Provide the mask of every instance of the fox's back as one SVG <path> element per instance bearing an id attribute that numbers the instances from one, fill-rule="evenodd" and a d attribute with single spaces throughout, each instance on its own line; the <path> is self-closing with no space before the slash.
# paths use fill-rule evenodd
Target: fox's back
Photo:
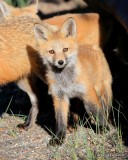
<path id="1" fill-rule="evenodd" d="M 29 39 L 30 37 L 34 37 L 34 34 L 32 34 L 33 30 L 32 29 L 34 25 L 34 21 L 32 19 L 24 17 L 20 18 L 11 19 L 0 24 L 0 46 L 2 50 L 2 47 L 5 47 L 1 44 L 5 44 L 5 46 L 11 45 L 9 46 L 16 47 L 21 43 L 25 43 L 25 40 Z"/>
<path id="2" fill-rule="evenodd" d="M 41 22 L 37 20 L 36 19 L 25 16 L 22 17 L 18 18 L 17 17 L 15 18 L 11 18 L 6 21 L 6 20 L 1 23 L 0 24 L 0 38 L 3 39 L 7 39 L 8 42 L 8 39 L 6 38 L 11 38 L 15 40 L 15 38 L 17 39 L 17 38 L 19 39 L 23 39 L 17 35 L 34 36 L 34 32 L 33 27 L 34 29 L 34 24 L 39 23 Z M 14 38 L 13 37 L 13 36 L 16 37 Z"/>

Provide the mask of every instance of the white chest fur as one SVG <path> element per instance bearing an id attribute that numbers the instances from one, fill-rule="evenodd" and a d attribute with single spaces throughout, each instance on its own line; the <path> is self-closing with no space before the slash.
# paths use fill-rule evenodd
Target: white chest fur
<path id="1" fill-rule="evenodd" d="M 52 73 L 52 77 L 55 79 L 55 83 L 52 85 L 51 85 L 50 89 L 53 95 L 56 95 L 60 97 L 65 96 L 69 97 L 67 98 L 81 97 L 85 92 L 85 88 L 82 84 L 78 83 L 75 82 L 75 77 L 77 76 L 75 72 L 74 67 L 66 67 L 61 71 L 59 71 L 59 70 Z"/>

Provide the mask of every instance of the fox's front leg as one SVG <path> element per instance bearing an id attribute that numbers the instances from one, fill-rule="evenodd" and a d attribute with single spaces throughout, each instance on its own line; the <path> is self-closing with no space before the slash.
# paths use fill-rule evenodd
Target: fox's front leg
<path id="1" fill-rule="evenodd" d="M 54 137 L 53 135 L 53 137 L 50 141 L 50 145 L 60 145 L 62 144 L 64 139 L 66 135 L 67 125 L 68 114 L 69 108 L 69 99 L 66 97 L 62 97 L 60 98 L 56 96 L 53 96 L 53 100 L 55 113 L 56 121 L 56 132 Z"/>

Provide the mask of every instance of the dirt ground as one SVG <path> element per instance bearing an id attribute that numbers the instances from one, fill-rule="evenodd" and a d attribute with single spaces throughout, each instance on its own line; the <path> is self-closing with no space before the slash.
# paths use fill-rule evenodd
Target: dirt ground
<path id="1" fill-rule="evenodd" d="M 105 144 L 106 157 L 100 155 L 100 149 L 103 144 L 104 137 L 102 135 L 98 135 L 98 139 L 96 133 L 89 128 L 79 126 L 77 131 L 71 133 L 67 130 L 67 136 L 65 141 L 63 145 L 58 147 L 52 147 L 48 145 L 48 143 L 51 137 L 51 130 L 53 130 L 55 126 L 54 113 L 52 106 L 51 98 L 47 94 L 47 88 L 44 84 L 42 87 L 45 88 L 46 92 L 41 94 L 43 98 L 42 107 L 38 119 L 37 123 L 33 128 L 28 131 L 24 131 L 20 132 L 16 127 L 18 123 L 23 123 L 25 118 L 28 113 L 31 106 L 28 96 L 22 91 L 13 83 L 5 86 L 0 87 L 0 116 L 1 114 L 0 123 L 0 160 L 86 160 L 86 159 L 90 160 L 95 159 L 102 160 L 106 159 L 111 160 L 128 160 L 128 119 L 127 121 L 128 114 L 127 103 L 128 97 L 128 89 L 127 85 L 128 79 L 126 76 L 128 71 L 128 66 L 123 65 L 116 56 L 113 52 L 112 54 L 107 57 L 112 72 L 113 78 L 113 89 L 114 95 L 113 104 L 115 108 L 115 118 L 118 122 L 118 110 L 120 107 L 120 124 L 122 135 L 123 141 L 120 142 L 120 137 L 117 133 L 116 129 L 112 129 L 112 133 L 108 133 Z M 62 0 L 56 0 L 52 1 L 40 1 L 39 8 L 39 15 L 43 18 L 47 18 L 53 15 L 58 15 L 63 13 L 74 12 L 72 13 L 79 12 L 87 11 L 86 4 L 79 0 L 70 0 L 65 2 Z M 81 137 L 82 137 L 88 141 L 86 143 Z M 95 156 L 91 157 L 93 151 Z M 94 137 L 95 141 L 92 140 Z"/>
<path id="2" fill-rule="evenodd" d="M 11 115 L 5 114 L 3 119 L 2 117 L 0 120 L 0 160 L 56 160 L 94 160 L 92 159 L 99 160 L 103 159 L 108 160 L 127 160 L 128 158 L 128 148 L 124 146 L 118 137 L 116 130 L 114 129 L 113 128 L 111 132 L 109 132 L 104 136 L 101 134 L 96 135 L 92 129 L 81 126 L 78 127 L 77 130 L 72 133 L 71 134 L 68 130 L 67 133 L 66 140 L 63 142 L 65 143 L 60 146 L 55 146 L 57 147 L 49 146 L 49 140 L 51 139 L 51 135 L 46 125 L 41 126 L 36 124 L 35 126 L 28 131 L 19 131 L 16 126 L 20 123 L 23 123 L 24 121 L 22 117 L 18 117 L 15 115 Z M 46 122 L 51 116 L 49 113 L 45 114 L 43 113 L 42 117 L 44 122 L 46 117 Z M 105 150 L 105 154 L 102 150 L 106 149 Z M 50 125 L 51 123 L 52 125 L 52 119 L 51 121 Z M 102 147 L 103 144 L 103 149 Z"/>

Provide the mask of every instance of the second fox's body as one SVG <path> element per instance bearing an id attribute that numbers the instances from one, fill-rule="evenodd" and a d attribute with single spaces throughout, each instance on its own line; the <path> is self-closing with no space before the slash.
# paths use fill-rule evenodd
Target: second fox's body
<path id="1" fill-rule="evenodd" d="M 37 74 L 39 67 L 39 57 L 37 51 L 37 43 L 35 39 L 34 32 L 34 25 L 39 23 L 40 25 L 41 23 L 41 22 L 37 20 L 27 17 L 23 17 L 19 18 L 15 18 L 4 22 L 0 24 L 0 85 L 15 81 L 27 75 L 32 72 Z"/>
<path id="2" fill-rule="evenodd" d="M 34 24 L 35 23 L 28 19 L 23 18 L 25 19 L 13 20 L 3 23 L 0 24 L 0 84 L 3 84 L 14 81 L 20 78 L 25 75 L 29 74 L 32 70 L 32 68 L 36 68 L 36 64 L 35 61 L 31 60 L 34 58 L 34 53 L 29 53 L 31 52 L 35 52 L 33 51 L 36 50 L 36 42 L 34 39 L 34 32 L 32 35 Z"/>

